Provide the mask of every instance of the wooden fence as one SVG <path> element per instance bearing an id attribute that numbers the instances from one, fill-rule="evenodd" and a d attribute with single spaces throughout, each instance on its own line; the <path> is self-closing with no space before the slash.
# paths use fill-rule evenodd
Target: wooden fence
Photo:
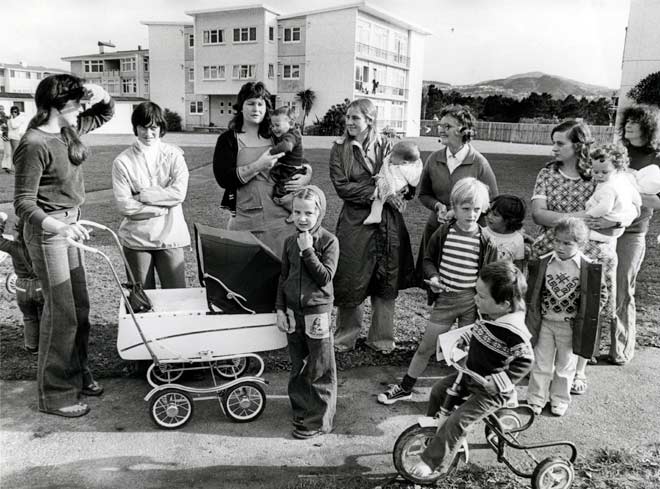
<path id="1" fill-rule="evenodd" d="M 489 122 L 478 121 L 475 126 L 476 135 L 475 139 L 480 140 L 499 141 L 506 142 L 530 144 L 542 144 L 546 145 L 551 144 L 551 134 L 554 124 L 537 124 Z M 606 143 L 614 141 L 615 128 L 612 126 L 590 126 L 592 135 L 597 143 Z M 437 137 L 439 121 L 422 120 L 420 135 L 425 136 Z"/>

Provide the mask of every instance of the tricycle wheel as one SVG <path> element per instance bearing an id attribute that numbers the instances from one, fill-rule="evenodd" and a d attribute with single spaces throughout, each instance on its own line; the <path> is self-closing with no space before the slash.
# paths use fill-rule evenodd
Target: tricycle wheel
<path id="1" fill-rule="evenodd" d="M 153 363 L 152 363 L 147 372 L 149 382 L 154 386 L 173 383 L 180 379 L 183 374 L 183 370 L 179 364 L 164 364 L 160 367 Z"/>
<path id="2" fill-rule="evenodd" d="M 264 410 L 266 405 L 266 398 L 264 390 L 260 384 L 250 381 L 246 381 L 232 387 L 227 390 L 222 397 L 222 404 L 224 411 L 230 419 L 238 423 L 242 423 L 252 421 L 258 418 Z"/>
<path id="3" fill-rule="evenodd" d="M 574 470 L 572 464 L 568 461 L 560 457 L 548 457 L 541 461 L 536 467 L 532 476 L 532 487 L 535 489 L 567 489 L 571 487 L 574 477 Z"/>
<path id="4" fill-rule="evenodd" d="M 154 396 L 150 401 L 149 408 L 149 412 L 153 421 L 158 426 L 165 429 L 177 429 L 182 427 L 192 418 L 193 412 L 193 403 L 191 397 L 186 393 L 177 389 L 166 389 Z"/>
<path id="5" fill-rule="evenodd" d="M 421 455 L 434 437 L 437 430 L 435 426 L 423 427 L 417 424 L 406 429 L 398 438 L 395 443 L 393 453 L 393 459 L 394 465 L 399 474 L 407 480 L 416 484 L 431 484 L 455 470 L 460 460 L 466 458 L 465 445 L 451 464 L 449 470 L 445 475 L 438 472 L 433 472 L 429 477 L 421 478 L 414 475 L 411 472 L 414 466 L 422 460 Z"/>
<path id="6" fill-rule="evenodd" d="M 217 373 L 222 377 L 228 379 L 234 379 L 239 377 L 244 374 L 248 367 L 250 362 L 248 357 L 239 357 L 228 360 L 218 361 L 214 366 Z"/>
<path id="7" fill-rule="evenodd" d="M 505 433 L 518 429 L 524 425 L 519 415 L 513 410 L 504 408 L 495 412 L 493 416 L 497 417 Z M 487 422 L 485 425 L 485 436 L 487 440 L 492 438 L 492 442 L 496 445 L 498 445 L 497 436 Z M 518 437 L 518 433 L 512 433 L 511 435 L 514 439 Z"/>

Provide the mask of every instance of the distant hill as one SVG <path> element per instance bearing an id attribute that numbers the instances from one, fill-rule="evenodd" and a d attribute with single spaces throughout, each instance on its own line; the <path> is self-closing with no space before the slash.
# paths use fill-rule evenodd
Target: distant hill
<path id="1" fill-rule="evenodd" d="M 550 93 L 554 98 L 563 99 L 570 94 L 578 98 L 585 96 L 589 98 L 596 97 L 605 97 L 609 98 L 616 89 L 595 85 L 588 84 L 553 75 L 549 75 L 541 72 L 532 72 L 514 75 L 501 79 L 489 80 L 470 85 L 464 85 L 456 86 L 424 81 L 423 86 L 434 84 L 442 90 L 454 89 L 464 95 L 480 96 L 485 97 L 491 95 L 501 95 L 519 99 L 526 97 L 532 92 L 541 93 Z"/>

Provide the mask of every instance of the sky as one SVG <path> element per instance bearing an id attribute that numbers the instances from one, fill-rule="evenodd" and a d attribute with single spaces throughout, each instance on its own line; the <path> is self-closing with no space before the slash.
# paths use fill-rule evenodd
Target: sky
<path id="1" fill-rule="evenodd" d="M 621 65 L 630 0 L 370 0 L 369 4 L 429 31 L 425 44 L 424 79 L 457 84 L 468 84 L 534 71 L 561 76 L 583 82 L 616 88 L 620 85 Z M 184 12 L 190 10 L 256 4 L 259 0 L 116 0 L 106 2 L 95 0 L 1 0 L 0 13 L 9 22 L 3 22 L 3 41 L 0 45 L 0 62 L 13 63 L 23 61 L 29 64 L 65 69 L 70 66 L 59 58 L 98 52 L 97 40 L 112 40 L 120 50 L 136 49 L 138 45 L 148 48 L 148 30 L 140 21 L 192 21 Z M 261 2 L 283 15 L 354 2 L 347 0 L 269 0 Z"/>

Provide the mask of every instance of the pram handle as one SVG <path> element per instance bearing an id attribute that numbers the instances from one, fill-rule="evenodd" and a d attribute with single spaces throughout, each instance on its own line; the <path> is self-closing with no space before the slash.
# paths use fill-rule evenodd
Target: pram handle
<path id="1" fill-rule="evenodd" d="M 83 225 L 89 226 L 108 231 L 112 232 L 112 230 L 106 226 L 102 224 L 87 220 L 81 219 L 78 222 L 78 224 Z"/>
<path id="2" fill-rule="evenodd" d="M 85 245 L 80 242 L 75 240 L 71 238 L 66 238 L 68 244 L 72 246 L 83 250 L 94 254 L 98 254 L 99 250 L 90 246 Z"/>

